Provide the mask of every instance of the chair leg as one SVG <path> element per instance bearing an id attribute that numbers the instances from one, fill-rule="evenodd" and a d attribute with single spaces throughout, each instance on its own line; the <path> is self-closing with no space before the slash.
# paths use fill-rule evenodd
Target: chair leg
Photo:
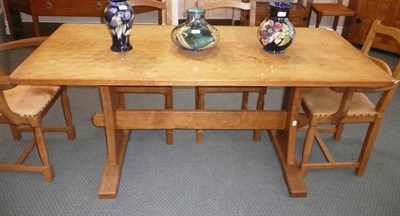
<path id="1" fill-rule="evenodd" d="M 321 20 L 322 20 L 322 14 L 317 13 L 316 22 L 316 26 L 314 27 L 319 28 Z"/>
<path id="2" fill-rule="evenodd" d="M 75 129 L 73 124 L 71 108 L 67 91 L 65 88 L 61 95 L 61 100 L 64 117 L 67 127 L 67 131 L 66 131 L 68 139 L 71 140 L 75 139 L 76 137 Z"/>
<path id="3" fill-rule="evenodd" d="M 301 170 L 303 177 L 306 177 L 308 172 L 308 167 L 306 166 L 309 160 L 314 141 L 316 130 L 317 123 L 315 119 L 313 117 L 310 121 L 310 125 L 306 133 L 306 137 L 304 143 L 302 155 L 302 159 L 300 165 Z"/>
<path id="4" fill-rule="evenodd" d="M 333 157 L 329 151 L 326 144 L 323 140 L 319 132 L 318 133 L 318 129 L 316 129 L 314 135 L 315 138 L 319 146 L 319 147 L 325 158 L 328 163 L 334 163 L 335 161 Z"/>
<path id="5" fill-rule="evenodd" d="M 36 145 L 36 141 L 35 136 L 31 141 L 25 148 L 18 158 L 15 162 L 15 164 L 17 164 L 22 165 L 25 161 L 26 159 L 29 155 Z"/>
<path id="6" fill-rule="evenodd" d="M 266 88 L 265 90 L 261 90 L 259 93 L 257 101 L 257 105 L 256 109 L 259 110 L 264 110 L 264 106 L 265 100 Z M 261 140 L 262 130 L 254 130 L 253 135 L 253 141 L 258 142 Z"/>
<path id="7" fill-rule="evenodd" d="M 48 154 L 46 145 L 42 130 L 40 127 L 36 127 L 35 126 L 34 131 L 38 153 L 43 165 L 42 173 L 44 180 L 48 182 L 53 180 L 54 178 L 54 173 L 52 165 L 50 164 Z"/>
<path id="8" fill-rule="evenodd" d="M 334 133 L 334 139 L 336 140 L 340 140 L 343 132 L 344 130 L 344 128 L 345 124 L 343 123 L 340 123 L 336 124 L 336 129 Z"/>
<path id="9" fill-rule="evenodd" d="M 333 30 L 335 30 L 336 32 L 337 28 L 339 19 L 339 16 L 335 16 L 334 18 L 333 27 L 332 25 Z"/>
<path id="10" fill-rule="evenodd" d="M 204 110 L 204 100 L 205 96 L 203 91 L 202 93 L 199 88 L 200 87 L 196 87 L 195 98 L 196 101 L 194 102 L 196 103 L 195 106 L 196 110 Z M 202 129 L 197 129 L 196 132 L 196 142 L 199 144 L 203 143 L 204 139 L 203 134 L 204 133 Z"/>
<path id="11" fill-rule="evenodd" d="M 16 125 L 14 125 L 10 124 L 10 127 L 12 135 L 14 140 L 20 140 L 22 137 L 21 131 L 20 131 L 18 126 Z"/>
<path id="12" fill-rule="evenodd" d="M 165 109 L 173 109 L 173 94 L 172 87 L 168 87 L 166 90 L 165 99 Z M 171 129 L 167 129 L 166 132 L 166 143 L 169 144 L 173 144 L 173 130 Z"/>
<path id="13" fill-rule="evenodd" d="M 242 95 L 242 102 L 241 109 L 244 110 L 248 110 L 248 104 L 249 96 L 249 92 L 243 92 Z"/>
<path id="14" fill-rule="evenodd" d="M 367 165 L 370 156 L 372 152 L 373 147 L 377 137 L 382 120 L 382 118 L 378 118 L 375 122 L 370 123 L 367 132 L 360 154 L 359 159 L 359 166 L 360 167 L 356 168 L 355 175 L 360 176 L 364 175 L 365 169 Z"/>
<path id="15" fill-rule="evenodd" d="M 250 92 L 243 92 L 242 95 L 242 101 L 241 110 L 248 110 L 249 93 Z M 257 141 L 256 142 L 261 140 L 261 130 L 254 130 L 253 133 L 253 141 Z M 257 110 L 259 109 L 259 105 L 260 95 L 257 102 Z"/>
<path id="16" fill-rule="evenodd" d="M 125 96 L 123 92 L 118 92 L 118 96 L 119 106 L 120 109 L 125 109 L 126 107 Z"/>

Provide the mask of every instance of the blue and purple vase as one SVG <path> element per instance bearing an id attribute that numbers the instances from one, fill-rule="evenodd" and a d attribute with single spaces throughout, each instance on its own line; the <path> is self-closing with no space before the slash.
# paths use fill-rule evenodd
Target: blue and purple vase
<path id="1" fill-rule="evenodd" d="M 127 52 L 133 48 L 129 41 L 134 15 L 132 7 L 128 4 L 126 0 L 109 0 L 109 4 L 104 10 L 104 18 L 109 31 L 112 38 L 111 50 L 115 52 Z"/>

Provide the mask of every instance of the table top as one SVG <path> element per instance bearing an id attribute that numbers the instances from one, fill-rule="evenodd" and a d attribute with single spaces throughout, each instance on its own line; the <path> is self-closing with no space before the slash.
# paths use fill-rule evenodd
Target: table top
<path id="1" fill-rule="evenodd" d="M 175 26 L 143 25 L 134 25 L 130 39 L 134 50 L 124 53 L 115 53 L 110 50 L 111 39 L 105 24 L 63 24 L 11 74 L 11 81 L 18 84 L 49 85 L 89 85 L 97 86 L 101 85 L 142 86 L 311 86 L 340 86 L 379 87 L 392 85 L 392 77 L 377 66 L 338 34 L 331 30 L 312 28 L 296 28 L 296 36 L 292 44 L 284 54 L 271 54 L 264 51 L 257 38 L 257 27 L 235 26 L 216 26 L 220 33 L 220 41 L 216 46 L 208 50 L 196 52 L 183 50 L 175 45 L 170 38 L 170 33 Z"/>

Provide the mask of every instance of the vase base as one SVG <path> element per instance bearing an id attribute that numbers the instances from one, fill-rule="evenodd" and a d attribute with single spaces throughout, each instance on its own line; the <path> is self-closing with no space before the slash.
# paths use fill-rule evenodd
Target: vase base
<path id="1" fill-rule="evenodd" d="M 265 49 L 263 50 L 269 53 L 276 54 L 282 54 L 286 51 L 284 50 L 269 50 Z"/>
<path id="2" fill-rule="evenodd" d="M 111 51 L 116 52 L 127 52 L 133 49 L 133 47 L 131 46 L 127 47 L 121 47 L 123 48 L 119 47 L 110 47 Z"/>

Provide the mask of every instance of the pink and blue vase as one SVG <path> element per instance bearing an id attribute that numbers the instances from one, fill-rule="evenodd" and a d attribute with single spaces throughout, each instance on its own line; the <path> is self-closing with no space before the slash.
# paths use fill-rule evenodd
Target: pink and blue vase
<path id="1" fill-rule="evenodd" d="M 258 36 L 260 43 L 263 45 L 263 49 L 268 52 L 275 54 L 284 53 L 286 49 L 290 46 L 295 36 L 295 32 L 293 24 L 289 20 L 289 13 L 292 6 L 290 3 L 284 2 L 272 2 L 269 4 L 270 12 L 269 16 L 260 24 L 258 32 Z"/>

